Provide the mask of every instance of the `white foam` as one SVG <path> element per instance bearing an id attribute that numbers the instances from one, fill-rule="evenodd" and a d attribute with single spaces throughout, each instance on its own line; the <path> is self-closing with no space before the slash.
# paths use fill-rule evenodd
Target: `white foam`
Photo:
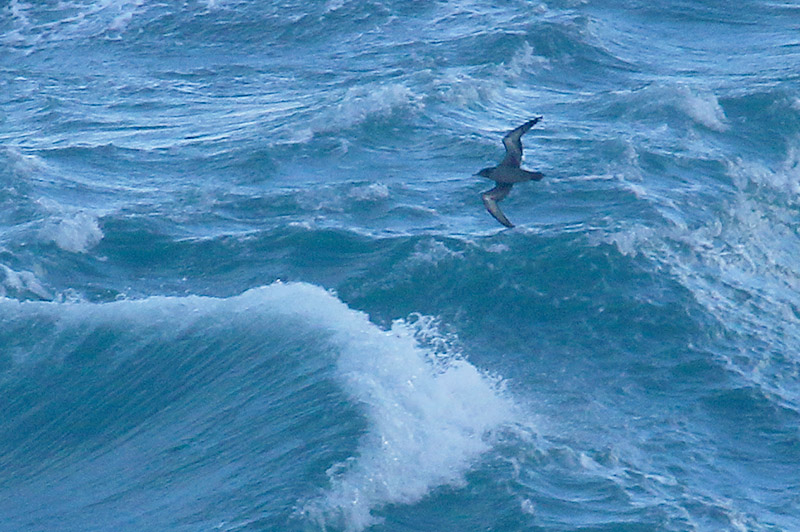
<path id="1" fill-rule="evenodd" d="M 800 318 L 797 313 L 800 303 L 800 269 L 797 262 L 800 248 L 796 222 L 800 208 L 800 150 L 796 146 L 789 149 L 784 160 L 774 168 L 769 168 L 761 162 L 737 160 L 728 164 L 728 173 L 734 185 L 728 197 L 711 206 L 696 219 L 706 220 L 698 224 L 670 218 L 670 212 L 678 212 L 678 207 L 661 213 L 670 223 L 656 228 L 633 224 L 604 237 L 626 255 L 642 254 L 667 268 L 693 295 L 695 299 L 732 331 L 749 336 L 764 344 L 764 348 L 727 362 L 731 370 L 736 371 L 771 395 L 779 397 L 794 408 L 800 408 L 800 385 L 792 375 L 800 371 Z"/>
<path id="2" fill-rule="evenodd" d="M 357 457 L 330 469 L 331 487 L 324 495 L 307 503 L 302 511 L 323 524 L 330 523 L 342 525 L 349 530 L 361 530 L 380 521 L 372 515 L 371 510 L 386 504 L 407 504 L 417 502 L 436 486 L 463 484 L 464 474 L 490 445 L 487 436 L 502 424 L 513 422 L 513 404 L 499 392 L 498 383 L 460 357 L 443 358 L 429 350 L 422 349 L 415 339 L 413 328 L 403 321 L 395 322 L 390 332 L 383 332 L 364 320 L 360 326 L 354 321 L 346 327 L 344 347 L 338 366 L 346 392 L 364 405 L 371 424 L 370 432 L 363 438 Z M 430 321 L 422 320 L 424 328 L 430 326 Z M 362 314 L 358 321 L 367 319 Z"/>
<path id="3" fill-rule="evenodd" d="M 507 245 L 502 243 L 496 243 L 490 245 L 486 247 L 486 251 L 492 253 L 502 253 L 509 252 L 511 248 Z"/>
<path id="4" fill-rule="evenodd" d="M 375 203 L 387 199 L 390 194 L 388 186 L 382 183 L 371 183 L 369 184 L 359 184 L 343 186 L 342 184 L 336 184 L 318 187 L 314 193 L 299 195 L 298 200 L 306 210 L 342 213 L 352 209 L 356 203 Z"/>
<path id="5" fill-rule="evenodd" d="M 72 215 L 63 217 L 47 224 L 42 230 L 42 237 L 53 242 L 63 250 L 75 253 L 85 253 L 100 242 L 104 235 L 99 226 L 97 218 L 85 212 L 79 212 Z"/>
<path id="6" fill-rule="evenodd" d="M 131 0 L 127 1 L 111 0 L 105 5 L 110 5 L 114 9 L 120 11 L 112 20 L 108 27 L 108 30 L 113 31 L 124 31 L 133 18 L 139 11 L 139 9 L 145 1 L 143 0 Z"/>
<path id="7" fill-rule="evenodd" d="M 524 74 L 535 71 L 548 70 L 551 68 L 550 61 L 546 57 L 535 55 L 533 47 L 526 41 L 513 55 L 507 66 L 504 63 L 498 74 L 512 78 L 518 78 Z"/>
<path id="8" fill-rule="evenodd" d="M 23 153 L 18 147 L 9 146 L 2 149 L 6 156 L 15 175 L 26 178 L 35 178 L 50 170 L 43 159 L 35 155 Z"/>
<path id="9" fill-rule="evenodd" d="M 276 145 L 299 144 L 304 144 L 313 139 L 314 131 L 310 128 L 296 127 L 293 126 L 281 129 L 287 133 L 273 143 Z"/>
<path id="10" fill-rule="evenodd" d="M 410 262 L 415 263 L 428 263 L 436 265 L 445 260 L 455 257 L 462 257 L 464 252 L 451 250 L 445 243 L 439 240 L 431 238 L 431 239 L 419 241 L 415 246 L 414 252 L 410 257 Z"/>
<path id="11" fill-rule="evenodd" d="M 211 11 L 225 9 L 236 9 L 240 4 L 244 3 L 243 0 L 202 0 L 208 10 Z"/>
<path id="12" fill-rule="evenodd" d="M 318 133 L 338 130 L 342 128 L 348 128 L 365 122 L 368 118 L 388 115 L 398 108 L 405 107 L 418 107 L 422 106 L 421 100 L 407 87 L 403 84 L 397 83 L 350 87 L 342 97 L 339 103 L 319 121 L 315 124 L 314 131 Z"/>
<path id="13" fill-rule="evenodd" d="M 389 197 L 389 189 L 384 183 L 373 183 L 368 185 L 357 186 L 350 190 L 349 195 L 351 198 L 361 201 L 378 201 L 386 199 Z"/>
<path id="14" fill-rule="evenodd" d="M 346 4 L 346 0 L 327 0 L 325 6 L 325 12 L 330 13 L 340 9 Z"/>
<path id="15" fill-rule="evenodd" d="M 800 146 L 790 146 L 785 158 L 777 168 L 772 169 L 759 162 L 746 161 L 739 159 L 728 163 L 728 172 L 737 188 L 744 193 L 748 185 L 752 184 L 763 189 L 771 189 L 783 195 L 791 202 L 796 203 L 800 196 Z"/>
<path id="16" fill-rule="evenodd" d="M 132 19 L 143 10 L 142 6 L 146 5 L 144 0 L 100 0 L 92 2 L 65 1 L 59 2 L 57 7 L 65 16 L 61 19 L 32 22 L 28 15 L 31 6 L 17 0 L 12 0 L 9 9 L 17 28 L 3 36 L 3 41 L 19 45 L 31 46 L 43 42 L 54 42 L 85 37 L 95 37 L 107 32 L 120 32 L 125 30 Z"/>
<path id="17" fill-rule="evenodd" d="M 490 445 L 487 436 L 494 429 L 514 420 L 513 403 L 501 393 L 498 381 L 485 375 L 462 358 L 455 355 L 444 358 L 432 349 L 423 349 L 415 338 L 415 328 L 402 321 L 395 322 L 390 331 L 383 331 L 370 322 L 366 315 L 352 310 L 330 294 L 315 286 L 304 284 L 275 284 L 246 294 L 263 294 L 282 301 L 283 312 L 300 315 L 311 322 L 334 332 L 334 339 L 340 348 L 337 370 L 343 388 L 352 399 L 362 404 L 370 425 L 369 432 L 363 437 L 356 456 L 331 468 L 329 472 L 331 486 L 326 492 L 302 505 L 300 512 L 323 524 L 336 523 L 350 530 L 360 530 L 378 521 L 370 512 L 384 504 L 417 502 L 436 486 L 462 483 L 464 474 Z M 430 320 L 418 320 L 429 336 Z"/>
<path id="18" fill-rule="evenodd" d="M 614 244 L 620 253 L 627 256 L 635 256 L 639 254 L 640 246 L 645 243 L 654 236 L 655 231 L 650 227 L 639 225 L 635 225 L 626 228 L 620 231 L 608 234 L 606 238 L 610 243 Z"/>
<path id="19" fill-rule="evenodd" d="M 697 122 L 710 129 L 722 132 L 728 130 L 727 118 L 716 96 L 710 92 L 705 92 L 697 93 L 684 85 L 678 88 L 679 107 Z"/>
<path id="20" fill-rule="evenodd" d="M 0 297 L 6 297 L 9 293 L 19 295 L 28 292 L 42 299 L 51 299 L 51 295 L 43 286 L 34 273 L 27 271 L 15 271 L 5 265 L 0 264 L 0 274 L 3 274 L 0 278 Z"/>

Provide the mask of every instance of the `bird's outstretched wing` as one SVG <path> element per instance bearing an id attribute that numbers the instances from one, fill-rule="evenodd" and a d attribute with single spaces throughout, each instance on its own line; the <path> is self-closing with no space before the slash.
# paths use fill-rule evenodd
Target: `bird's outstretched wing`
<path id="1" fill-rule="evenodd" d="M 521 136 L 525 134 L 533 125 L 540 121 L 542 117 L 537 117 L 530 120 L 506 134 L 503 139 L 503 143 L 506 149 L 506 154 L 499 166 L 507 166 L 519 168 L 522 160 L 522 151 Z"/>
<path id="2" fill-rule="evenodd" d="M 515 227 L 502 212 L 497 204 L 500 201 L 507 196 L 512 187 L 512 184 L 498 183 L 493 189 L 483 192 L 482 197 L 483 202 L 489 213 L 498 221 L 503 225 L 507 227 Z"/>

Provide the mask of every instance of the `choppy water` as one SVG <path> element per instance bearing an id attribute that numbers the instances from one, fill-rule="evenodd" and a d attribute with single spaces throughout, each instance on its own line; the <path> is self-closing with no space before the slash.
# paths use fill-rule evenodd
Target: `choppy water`
<path id="1" fill-rule="evenodd" d="M 0 4 L 0 531 L 218 530 L 787 531 L 800 529 L 800 7 L 790 1 L 559 1 L 535 2 L 281 1 L 7 0 Z M 546 173 L 544 181 L 517 185 L 501 207 L 517 227 L 506 231 L 485 212 L 479 194 L 491 184 L 472 174 L 502 158 L 501 134 L 536 114 L 545 119 L 525 136 L 525 167 Z"/>

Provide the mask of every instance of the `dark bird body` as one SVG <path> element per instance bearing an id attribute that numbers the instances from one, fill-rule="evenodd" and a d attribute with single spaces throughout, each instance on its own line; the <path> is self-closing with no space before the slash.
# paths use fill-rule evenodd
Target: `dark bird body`
<path id="1" fill-rule="evenodd" d="M 513 227 L 513 225 L 498 207 L 497 203 L 506 197 L 514 184 L 527 181 L 537 181 L 545 177 L 541 173 L 524 170 L 520 168 L 522 157 L 522 150 L 521 137 L 535 124 L 543 117 L 537 117 L 510 131 L 503 137 L 503 143 L 506 149 L 506 155 L 498 166 L 482 169 L 476 174 L 490 179 L 498 183 L 493 189 L 483 192 L 482 197 L 484 204 L 491 215 L 506 227 Z"/>

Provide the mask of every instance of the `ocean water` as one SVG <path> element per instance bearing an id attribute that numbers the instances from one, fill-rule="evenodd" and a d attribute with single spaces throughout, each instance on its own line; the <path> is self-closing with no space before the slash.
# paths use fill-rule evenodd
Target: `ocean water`
<path id="1" fill-rule="evenodd" d="M 521 1 L 295 0 L 3 0 L 0 4 L 0 532 L 166 531 L 787 531 L 800 530 L 800 6 L 790 0 L 697 1 L 581 0 Z M 538 114 L 545 118 L 524 136 L 524 167 L 545 173 L 544 181 L 516 185 L 501 207 L 517 227 L 505 230 L 485 211 L 479 195 L 492 184 L 474 173 L 501 160 L 503 133 Z"/>

